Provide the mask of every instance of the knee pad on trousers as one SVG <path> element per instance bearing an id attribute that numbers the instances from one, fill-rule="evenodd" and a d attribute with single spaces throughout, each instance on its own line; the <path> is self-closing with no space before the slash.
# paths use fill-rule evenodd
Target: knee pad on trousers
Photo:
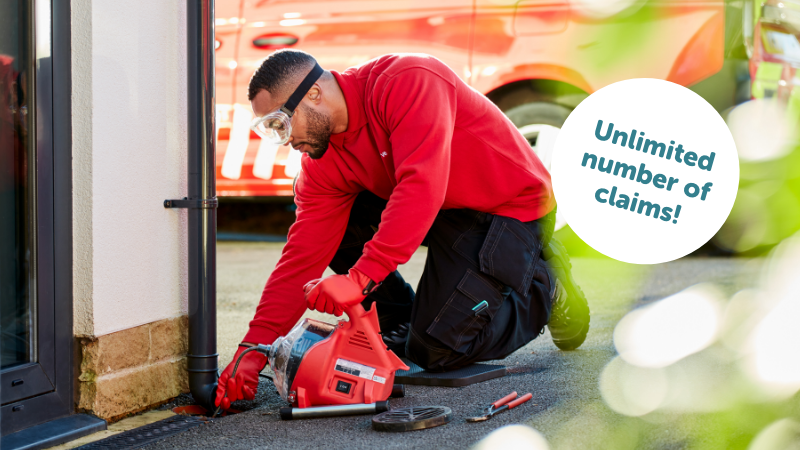
<path id="1" fill-rule="evenodd" d="M 454 369 L 451 365 L 454 356 L 457 356 L 451 350 L 440 347 L 433 342 L 431 338 L 422 337 L 414 331 L 412 326 L 406 345 L 406 357 L 419 366 L 427 371 L 434 372 L 441 372 Z"/>

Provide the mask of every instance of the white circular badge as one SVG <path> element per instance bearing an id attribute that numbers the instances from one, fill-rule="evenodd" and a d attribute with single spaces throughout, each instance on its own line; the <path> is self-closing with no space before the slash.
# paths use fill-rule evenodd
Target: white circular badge
<path id="1" fill-rule="evenodd" d="M 555 144 L 551 174 L 558 210 L 578 236 L 597 251 L 623 262 L 642 264 L 662 263 L 685 256 L 706 243 L 720 228 L 728 216 L 735 200 L 739 181 L 739 164 L 734 140 L 724 121 L 711 105 L 695 93 L 677 84 L 657 79 L 632 79 L 615 83 L 599 90 L 580 103 L 569 116 L 561 129 Z"/>

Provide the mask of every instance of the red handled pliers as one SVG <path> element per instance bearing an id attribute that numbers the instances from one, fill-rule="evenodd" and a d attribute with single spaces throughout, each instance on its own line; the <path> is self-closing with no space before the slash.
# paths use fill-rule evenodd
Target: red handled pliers
<path id="1" fill-rule="evenodd" d="M 518 398 L 517 397 L 517 392 L 515 391 L 510 394 L 491 404 L 491 405 L 484 409 L 484 414 L 480 416 L 466 418 L 466 422 L 478 422 L 487 420 L 497 414 L 508 409 L 512 409 L 517 406 L 528 401 L 532 398 L 532 394 L 528 393 Z"/>

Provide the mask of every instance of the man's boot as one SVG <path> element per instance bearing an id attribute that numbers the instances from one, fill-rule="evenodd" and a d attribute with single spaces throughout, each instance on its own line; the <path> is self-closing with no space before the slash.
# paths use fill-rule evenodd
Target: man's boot
<path id="1" fill-rule="evenodd" d="M 573 350 L 579 347 L 584 341 L 589 330 L 590 314 L 588 303 L 584 294 L 573 278 L 569 257 L 564 246 L 554 238 L 551 238 L 548 246 L 543 249 L 543 255 L 555 283 L 552 301 L 551 317 L 548 326 L 554 343 L 560 350 Z"/>
<path id="2" fill-rule="evenodd" d="M 408 339 L 410 327 L 409 322 L 404 324 L 401 324 L 394 330 L 384 333 L 383 334 L 382 338 L 388 349 L 392 351 L 399 357 L 405 356 L 406 343 Z"/>

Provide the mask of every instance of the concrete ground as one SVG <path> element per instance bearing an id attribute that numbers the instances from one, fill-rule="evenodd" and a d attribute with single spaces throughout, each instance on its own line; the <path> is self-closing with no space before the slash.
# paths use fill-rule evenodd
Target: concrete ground
<path id="1" fill-rule="evenodd" d="M 439 428 L 403 433 L 382 433 L 371 430 L 371 415 L 284 422 L 279 419 L 278 409 L 286 404 L 277 394 L 270 381 L 262 380 L 256 401 L 237 404 L 245 412 L 223 418 L 151 445 L 147 449 L 188 448 L 340 448 L 344 449 L 441 448 L 463 449 L 469 447 L 493 430 L 507 424 L 522 423 L 533 426 L 549 440 L 553 448 L 592 448 L 593 437 L 614 420 L 613 414 L 602 404 L 597 380 L 603 368 L 615 355 L 612 334 L 617 321 L 633 307 L 660 299 L 699 282 L 716 282 L 729 294 L 753 283 L 759 262 L 740 259 L 693 258 L 655 266 L 635 266 L 604 259 L 574 259 L 574 274 L 588 297 L 592 311 L 592 326 L 586 342 L 575 352 L 558 351 L 547 332 L 503 361 L 510 373 L 506 377 L 463 388 L 406 386 L 406 398 L 390 400 L 393 408 L 416 405 L 441 405 L 451 407 L 454 415 L 452 422 Z M 248 327 L 265 282 L 280 255 L 282 244 L 258 243 L 221 243 L 218 248 L 218 337 L 221 367 L 227 364 Z M 483 407 L 514 390 L 522 394 L 532 391 L 534 400 L 483 423 L 466 423 L 465 418 L 474 415 Z M 426 249 L 420 249 L 408 264 L 399 269 L 413 286 L 422 274 Z M 680 448 L 680 437 L 668 433 L 656 439 L 659 448 Z M 312 312 L 311 316 L 334 323 L 334 317 Z"/>

